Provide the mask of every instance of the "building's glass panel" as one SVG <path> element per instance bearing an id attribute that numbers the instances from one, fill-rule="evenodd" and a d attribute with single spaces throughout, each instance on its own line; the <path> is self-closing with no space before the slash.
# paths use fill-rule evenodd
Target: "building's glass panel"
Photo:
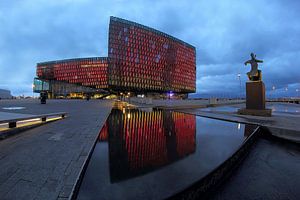
<path id="1" fill-rule="evenodd" d="M 36 78 L 34 79 L 33 90 L 34 92 L 49 91 L 49 82 L 47 81 L 41 80 Z"/>
<path id="2" fill-rule="evenodd" d="M 161 32 L 151 28 L 132 22 L 111 16 L 109 30 L 109 38 L 108 57 L 79 58 L 39 63 L 37 65 L 37 78 L 49 81 L 52 89 L 52 84 L 56 81 L 97 89 L 109 89 L 117 91 L 150 92 L 167 92 L 184 93 L 195 92 L 196 74 L 195 47 L 192 46 L 180 40 Z M 70 91 L 62 85 L 55 86 L 55 91 Z M 36 91 L 40 91 L 38 83 Z M 63 94 L 66 92 L 58 92 Z"/>
<path id="3" fill-rule="evenodd" d="M 37 68 L 37 76 L 42 79 L 62 81 L 69 83 L 96 88 L 100 88 L 104 89 L 108 87 L 108 65 L 107 58 L 99 57 L 92 58 L 86 58 L 72 59 L 56 61 L 42 63 L 38 63 Z"/>
<path id="4" fill-rule="evenodd" d="M 113 87 L 120 88 L 124 90 L 151 91 L 156 91 L 160 92 L 164 91 L 185 92 L 195 92 L 196 72 L 195 51 L 194 47 L 180 40 L 151 28 L 132 22 L 111 16 L 109 30 L 109 39 L 108 56 L 110 60 L 109 75 L 109 85 Z"/>

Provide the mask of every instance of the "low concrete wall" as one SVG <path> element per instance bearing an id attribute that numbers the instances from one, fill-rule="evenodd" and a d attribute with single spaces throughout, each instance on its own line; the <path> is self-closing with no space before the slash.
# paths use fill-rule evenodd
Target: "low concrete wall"
<path id="1" fill-rule="evenodd" d="M 210 195 L 214 193 L 215 189 L 227 179 L 231 176 L 234 171 L 239 165 L 251 150 L 251 147 L 255 144 L 259 137 L 262 133 L 262 130 L 259 126 L 245 141 L 239 148 L 236 152 L 232 154 L 229 158 L 217 167 L 204 177 L 181 192 L 171 197 L 170 199 L 174 199 L 179 200 L 184 199 L 186 200 L 205 199 Z"/>
<path id="2" fill-rule="evenodd" d="M 126 101 L 130 103 L 135 103 L 139 104 L 150 105 L 154 107 L 198 107 L 213 106 L 231 104 L 243 103 L 245 101 L 243 100 L 220 100 L 215 98 L 207 99 L 196 100 L 190 99 L 185 100 L 169 99 L 153 99 L 148 97 L 144 98 L 133 97 L 124 99 Z"/>
<path id="3" fill-rule="evenodd" d="M 141 104 L 152 105 L 153 103 L 153 102 L 152 98 L 148 98 L 148 97 L 145 98 L 131 97 L 127 99 L 127 102 L 132 103 L 137 103 Z"/>
<path id="4" fill-rule="evenodd" d="M 279 128 L 267 127 L 269 131 L 270 131 L 272 135 L 277 137 L 283 139 L 298 143 L 300 144 L 300 131 L 294 130 L 281 129 Z"/>

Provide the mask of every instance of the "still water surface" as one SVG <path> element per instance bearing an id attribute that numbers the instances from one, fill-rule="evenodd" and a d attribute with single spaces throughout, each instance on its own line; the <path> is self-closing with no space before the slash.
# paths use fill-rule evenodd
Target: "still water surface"
<path id="1" fill-rule="evenodd" d="M 128 109 L 124 107 L 113 109 L 99 135 L 98 140 L 82 182 L 77 199 L 163 199 L 171 196 L 181 191 L 203 177 L 219 165 L 237 150 L 247 137 L 251 134 L 255 127 L 245 125 L 200 117 L 183 113 L 163 110 L 148 110 Z"/>

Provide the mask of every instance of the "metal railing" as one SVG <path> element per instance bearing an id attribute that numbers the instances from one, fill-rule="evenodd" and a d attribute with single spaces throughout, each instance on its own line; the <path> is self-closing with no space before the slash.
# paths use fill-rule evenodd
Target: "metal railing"
<path id="1" fill-rule="evenodd" d="M 27 117 L 21 117 L 17 118 L 9 119 L 0 120 L 0 124 L 8 124 L 8 128 L 16 128 L 18 122 L 25 122 L 23 123 L 29 122 L 34 120 L 36 121 L 47 122 L 47 120 L 52 120 L 63 119 L 68 114 L 65 112 L 59 112 L 57 113 L 52 113 L 46 114 L 34 115 Z"/>

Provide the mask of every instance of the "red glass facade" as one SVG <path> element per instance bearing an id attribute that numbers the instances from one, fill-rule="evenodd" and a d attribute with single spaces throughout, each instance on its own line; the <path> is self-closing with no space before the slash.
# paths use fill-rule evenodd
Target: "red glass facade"
<path id="1" fill-rule="evenodd" d="M 42 79 L 51 80 L 64 81 L 70 83 L 97 88 L 104 88 L 102 89 L 108 88 L 108 59 L 105 57 L 95 57 L 91 58 L 85 58 L 62 60 L 40 63 L 37 64 L 37 77 Z"/>
<path id="2" fill-rule="evenodd" d="M 38 79 L 60 81 L 94 88 L 107 89 L 117 92 L 121 91 L 137 93 L 157 92 L 158 93 L 170 92 L 181 93 L 188 93 L 195 92 L 196 74 L 195 47 L 171 36 L 151 28 L 132 22 L 111 16 L 110 21 L 109 30 L 108 57 L 83 58 L 62 60 L 39 63 L 37 65 L 37 75 Z"/>
<path id="3" fill-rule="evenodd" d="M 143 91 L 166 92 L 171 91 L 181 93 L 195 92 L 196 72 L 195 51 L 194 47 L 178 39 L 156 30 L 142 25 L 115 17 L 111 17 L 109 28 L 109 39 L 108 56 L 110 60 L 109 67 L 109 85 L 120 90 L 135 91 Z"/>

